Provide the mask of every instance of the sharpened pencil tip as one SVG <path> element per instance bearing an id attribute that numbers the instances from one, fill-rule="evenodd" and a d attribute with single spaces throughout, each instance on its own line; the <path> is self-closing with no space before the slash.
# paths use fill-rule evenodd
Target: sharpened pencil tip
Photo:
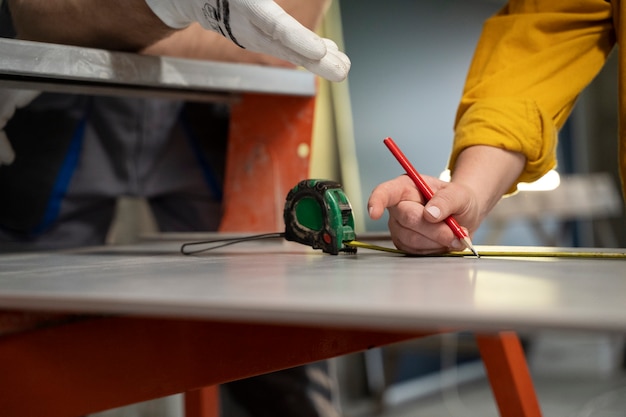
<path id="1" fill-rule="evenodd" d="M 462 240 L 468 249 L 478 258 L 480 258 L 480 256 L 474 247 L 469 237 L 465 236 Z"/>

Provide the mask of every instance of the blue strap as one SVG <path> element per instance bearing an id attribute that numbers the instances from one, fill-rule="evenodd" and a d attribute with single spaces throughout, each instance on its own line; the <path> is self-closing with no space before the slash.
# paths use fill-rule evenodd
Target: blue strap
<path id="1" fill-rule="evenodd" d="M 37 235 L 42 233 L 52 225 L 58 218 L 61 208 L 62 203 L 79 160 L 85 133 L 87 121 L 87 115 L 80 122 L 75 130 L 66 155 L 59 171 L 51 192 L 49 200 L 41 222 L 33 229 L 33 234 Z"/>

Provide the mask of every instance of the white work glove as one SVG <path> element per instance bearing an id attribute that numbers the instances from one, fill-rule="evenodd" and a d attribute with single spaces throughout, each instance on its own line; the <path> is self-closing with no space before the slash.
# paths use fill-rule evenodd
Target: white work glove
<path id="1" fill-rule="evenodd" d="M 346 78 L 351 65 L 348 57 L 338 50 L 337 45 L 330 39 L 321 38 L 301 24 L 272 0 L 145 0 L 149 7 L 166 25 L 178 29 L 184 28 L 193 22 L 198 22 L 206 29 L 219 33 L 243 48 L 277 57 L 303 67 L 316 74 L 331 81 L 341 81 Z"/>
<path id="2" fill-rule="evenodd" d="M 15 160 L 15 153 L 5 133 L 4 129 L 9 120 L 13 117 L 16 109 L 26 106 L 40 94 L 40 91 L 28 90 L 6 89 L 0 89 L 0 165 L 9 165 Z"/>

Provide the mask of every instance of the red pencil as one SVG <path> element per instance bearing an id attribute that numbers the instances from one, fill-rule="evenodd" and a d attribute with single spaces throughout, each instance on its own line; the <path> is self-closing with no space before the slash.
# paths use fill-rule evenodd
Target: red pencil
<path id="1" fill-rule="evenodd" d="M 387 137 L 383 142 L 405 170 L 409 177 L 411 178 L 426 201 L 430 200 L 433 196 L 434 193 L 403 153 L 391 138 Z M 444 220 L 458 239 L 462 241 L 466 247 L 472 251 L 477 257 L 479 256 L 478 252 L 474 248 L 470 238 L 465 231 L 451 215 Z"/>

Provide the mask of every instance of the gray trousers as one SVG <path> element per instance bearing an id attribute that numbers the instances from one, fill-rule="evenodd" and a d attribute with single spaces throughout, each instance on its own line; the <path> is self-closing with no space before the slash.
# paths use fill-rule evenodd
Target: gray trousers
<path id="1" fill-rule="evenodd" d="M 139 196 L 149 201 L 160 231 L 215 231 L 221 218 L 221 190 L 227 130 L 227 110 L 217 105 L 187 104 L 175 101 L 44 94 L 25 109 L 18 111 L 5 130 L 17 154 L 14 164 L 0 168 L 0 250 L 28 250 L 103 244 L 112 219 L 117 198 L 121 196 Z"/>

